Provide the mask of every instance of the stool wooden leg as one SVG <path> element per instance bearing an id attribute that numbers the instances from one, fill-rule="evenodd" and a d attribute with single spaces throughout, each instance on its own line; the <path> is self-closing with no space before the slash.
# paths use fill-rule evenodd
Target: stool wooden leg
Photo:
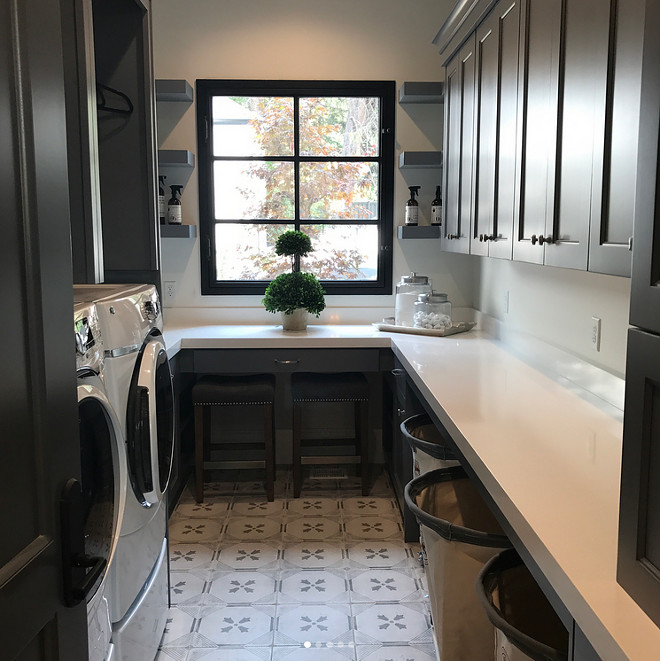
<path id="1" fill-rule="evenodd" d="M 195 498 L 197 503 L 203 502 L 203 475 L 204 453 L 205 427 L 204 423 L 205 413 L 203 406 L 194 406 L 194 413 L 195 439 Z"/>
<path id="2" fill-rule="evenodd" d="M 368 402 L 364 401 L 356 402 L 356 435 L 359 434 L 360 469 L 362 493 L 363 496 L 367 496 L 370 492 L 369 457 L 368 448 L 369 450 L 369 409 Z"/>
<path id="3" fill-rule="evenodd" d="M 264 407 L 264 433 L 265 455 L 265 477 L 267 500 L 270 502 L 274 501 L 275 464 L 275 460 L 273 422 L 273 404 L 266 404 Z"/>
<path id="4" fill-rule="evenodd" d="M 301 444 L 302 408 L 302 404 L 294 402 L 293 407 L 292 449 L 292 453 L 293 485 L 294 489 L 293 493 L 295 499 L 300 496 L 302 484 Z"/>

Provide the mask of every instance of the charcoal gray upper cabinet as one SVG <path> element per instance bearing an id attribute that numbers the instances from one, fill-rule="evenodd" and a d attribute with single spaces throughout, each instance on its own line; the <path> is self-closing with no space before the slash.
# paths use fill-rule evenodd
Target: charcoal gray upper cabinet
<path id="1" fill-rule="evenodd" d="M 476 38 L 475 142 L 473 164 L 474 193 L 471 207 L 471 253 L 626 276 L 630 268 L 629 242 L 632 224 L 634 177 L 629 166 L 635 150 L 636 106 L 635 46 L 628 40 L 625 22 L 617 20 L 617 0 L 477 0 L 469 6 L 460 2 L 435 40 L 450 59 L 446 69 L 448 81 L 460 57 L 452 54 Z M 445 198 L 455 204 L 468 173 L 452 174 L 450 156 L 445 165 Z M 451 210 L 452 218 L 467 217 L 466 207 Z M 448 211 L 447 234 L 453 234 Z M 449 141 L 455 125 L 447 124 Z M 444 242 L 443 248 L 451 250 L 451 242 Z"/>
<path id="2" fill-rule="evenodd" d="M 474 123 L 475 101 L 475 38 L 473 34 L 446 67 L 445 88 L 445 106 L 444 173 L 445 209 L 446 218 L 442 239 L 442 249 L 452 252 L 468 253 L 470 248 L 470 236 L 474 206 L 474 163 Z"/>
<path id="3" fill-rule="evenodd" d="M 660 92 L 660 43 L 656 37 L 660 28 L 660 0 L 646 0 L 646 20 L 644 24 L 643 58 L 641 84 L 642 92 L 638 148 L 632 280 L 630 323 L 660 335 L 660 152 L 659 147 L 660 135 L 659 124 Z M 644 4 L 644 0 L 629 0 L 629 4 L 636 5 Z M 643 7 L 637 15 L 645 11 Z M 630 20 L 635 21 L 634 15 Z M 639 36 L 637 43 L 641 43 Z"/>
<path id="4" fill-rule="evenodd" d="M 152 70 L 150 5 L 148 0 L 74 0 L 70 5 L 75 29 L 69 27 L 68 51 L 69 75 L 67 88 L 69 115 L 70 168 L 73 172 L 70 188 L 75 205 L 72 220 L 74 271 L 77 282 L 144 282 L 159 285 L 159 221 L 157 211 L 154 83 Z"/>
<path id="5" fill-rule="evenodd" d="M 512 259 L 512 239 L 516 202 L 518 72 L 520 17 L 520 0 L 500 0 L 476 32 L 476 49 L 475 180 L 474 210 L 470 246 L 471 254 Z"/>
<path id="6" fill-rule="evenodd" d="M 639 29 L 631 33 L 643 47 L 641 75 L 641 118 L 638 145 L 637 174 L 630 323 L 640 328 L 629 329 L 627 353 L 618 558 L 617 580 L 654 622 L 660 627 L 660 275 L 660 161 L 659 157 L 660 119 L 660 43 L 656 37 L 660 28 L 660 0 L 629 0 L 620 8 Z"/>
<path id="7" fill-rule="evenodd" d="M 545 242 L 539 243 L 539 236 L 553 236 L 554 198 L 556 165 L 560 43 L 562 4 L 560 0 L 528 0 L 524 5 L 521 20 L 521 59 L 519 73 L 519 106 L 520 182 L 515 237 L 513 244 L 513 258 L 517 260 L 544 264 Z"/>
<path id="8" fill-rule="evenodd" d="M 614 23 L 613 0 L 565 0 L 560 59 L 560 83 L 556 187 L 555 196 L 556 202 L 552 232 L 544 237 L 548 244 L 545 251 L 545 264 L 586 270 L 588 265 L 589 237 L 590 223 L 596 224 L 602 213 L 606 118 L 611 36 Z"/>

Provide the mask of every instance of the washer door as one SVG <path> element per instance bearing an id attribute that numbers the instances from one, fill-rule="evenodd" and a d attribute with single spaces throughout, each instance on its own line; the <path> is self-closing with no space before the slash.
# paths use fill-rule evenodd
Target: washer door
<path id="1" fill-rule="evenodd" d="M 154 505 L 162 500 L 168 485 L 173 459 L 174 429 L 174 400 L 171 374 L 164 344 L 160 335 L 155 334 L 149 336 L 140 350 L 133 375 L 128 399 L 127 414 L 127 444 L 131 484 L 138 499 L 146 505 Z"/>
<path id="2" fill-rule="evenodd" d="M 78 409 L 81 462 L 81 482 L 84 528 L 84 554 L 93 557 L 106 558 L 106 572 L 112 558 L 118 538 L 124 499 L 124 489 L 120 450 L 122 443 L 120 425 L 105 395 L 96 383 L 99 378 L 95 376 L 89 379 L 78 379 Z M 93 597 L 105 576 L 104 572 L 95 586 L 87 595 L 88 601 Z"/>

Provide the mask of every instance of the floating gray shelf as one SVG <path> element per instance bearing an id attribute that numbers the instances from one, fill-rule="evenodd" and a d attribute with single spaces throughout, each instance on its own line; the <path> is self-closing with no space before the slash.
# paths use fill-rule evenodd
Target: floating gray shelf
<path id="1" fill-rule="evenodd" d="M 403 82 L 399 91 L 399 103 L 430 104 L 444 103 L 444 82 Z"/>
<path id="2" fill-rule="evenodd" d="M 195 225 L 187 225 L 184 224 L 180 225 L 161 225 L 160 230 L 161 238 L 195 238 L 197 234 Z"/>
<path id="3" fill-rule="evenodd" d="M 187 167 L 194 168 L 195 162 L 195 155 L 188 150 L 158 150 L 158 167 Z"/>
<path id="4" fill-rule="evenodd" d="M 398 226 L 397 231 L 397 235 L 399 239 L 439 239 L 441 236 L 441 226 L 411 226 Z"/>
<path id="5" fill-rule="evenodd" d="M 172 79 L 160 79 L 155 81 L 155 85 L 156 101 L 161 102 L 193 102 L 193 88 L 186 80 Z"/>
<path id="6" fill-rule="evenodd" d="M 412 168 L 442 168 L 442 151 L 405 151 L 400 153 L 399 164 L 399 169 Z"/>

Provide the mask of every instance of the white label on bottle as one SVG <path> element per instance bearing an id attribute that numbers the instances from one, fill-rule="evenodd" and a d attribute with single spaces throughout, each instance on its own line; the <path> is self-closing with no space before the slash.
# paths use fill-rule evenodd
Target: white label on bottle
<path id="1" fill-rule="evenodd" d="M 431 225 L 442 225 L 442 205 L 432 205 L 431 210 Z"/>
<path id="2" fill-rule="evenodd" d="M 418 225 L 419 208 L 418 206 L 406 205 L 405 224 L 408 225 Z"/>
<path id="3" fill-rule="evenodd" d="M 163 219 L 165 219 L 166 215 L 166 206 L 165 199 L 164 195 L 159 195 L 159 217 Z"/>
<path id="4" fill-rule="evenodd" d="M 182 224 L 182 209 L 181 205 L 168 205 L 168 224 Z"/>

